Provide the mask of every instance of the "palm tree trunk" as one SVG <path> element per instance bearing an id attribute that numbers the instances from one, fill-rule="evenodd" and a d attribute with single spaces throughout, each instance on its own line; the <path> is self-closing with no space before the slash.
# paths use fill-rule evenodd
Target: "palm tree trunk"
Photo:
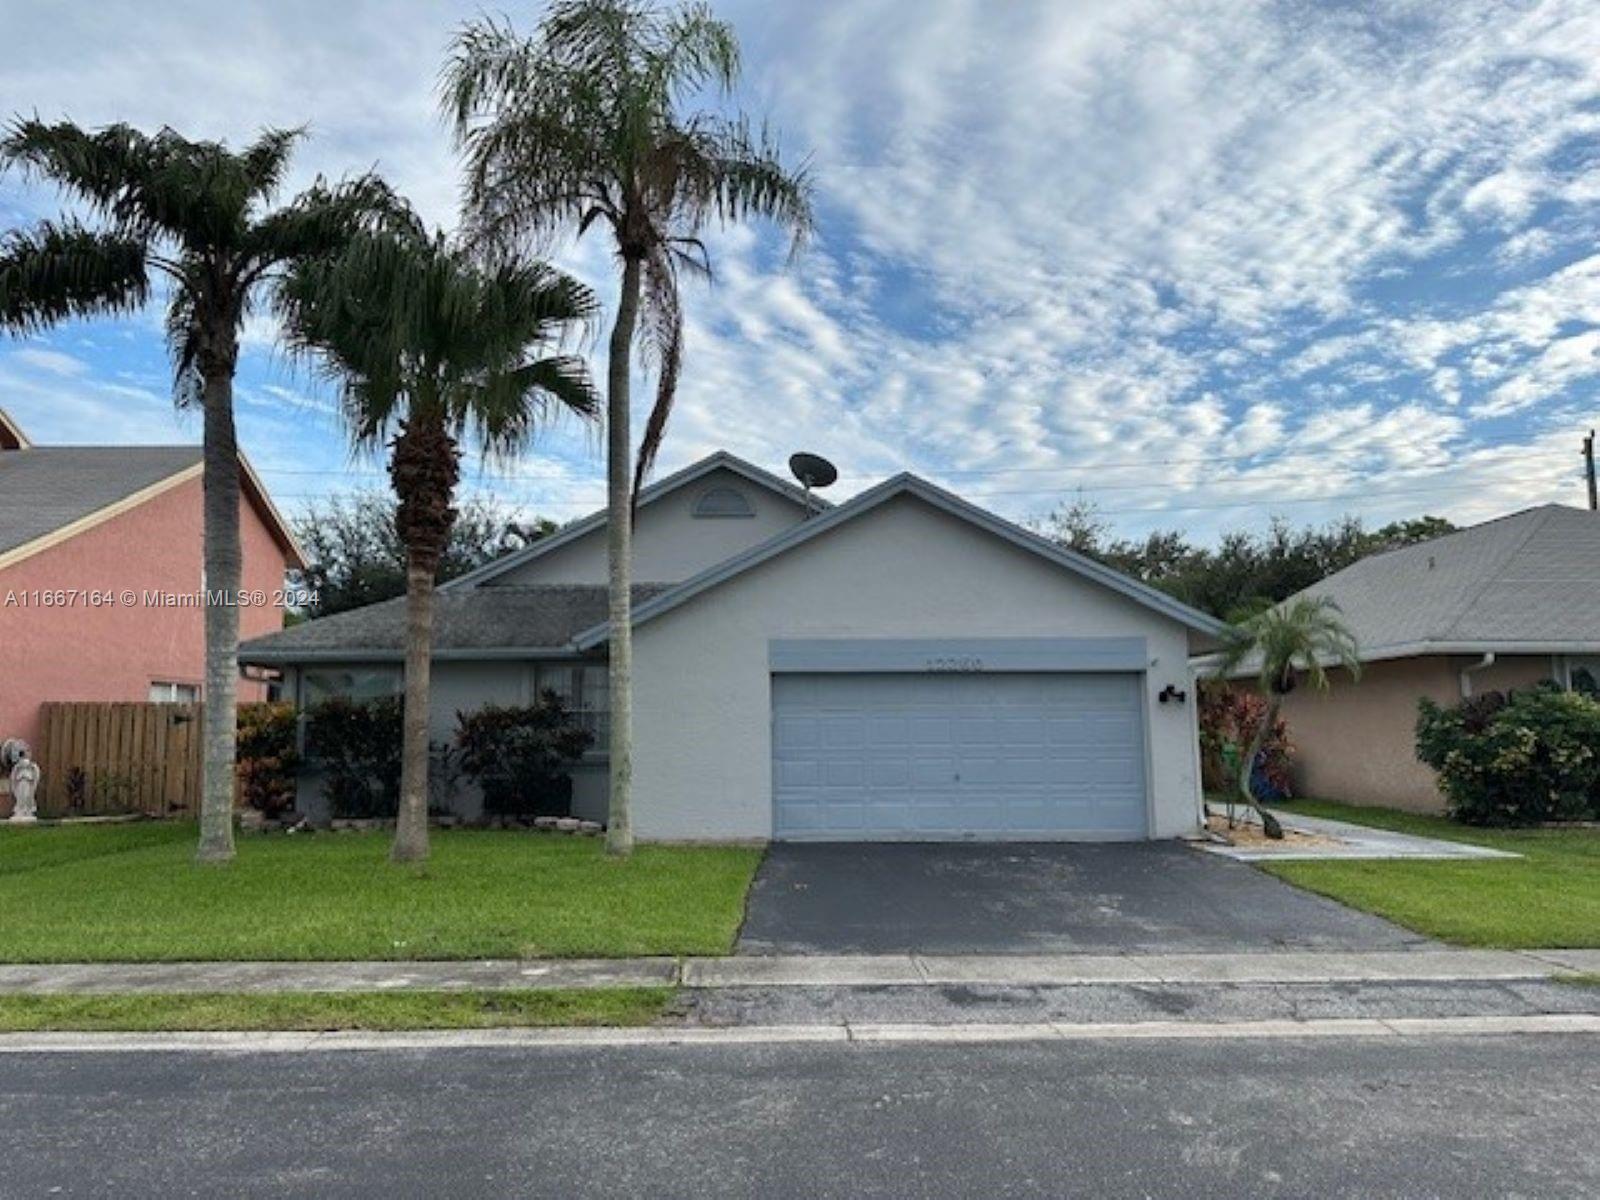
<path id="1" fill-rule="evenodd" d="M 1271 731 L 1276 725 L 1283 697 L 1275 691 L 1270 694 L 1267 711 L 1251 742 L 1241 765 L 1238 786 L 1245 805 L 1254 809 L 1261 820 L 1265 834 L 1270 838 L 1278 839 L 1283 836 L 1281 824 L 1270 814 L 1266 812 L 1253 792 L 1253 779 L 1255 767 Z"/>
<path id="2" fill-rule="evenodd" d="M 225 352 L 203 360 L 203 527 L 205 671 L 202 784 L 198 862 L 222 864 L 235 858 L 233 819 L 236 783 L 238 644 L 239 621 L 238 602 L 242 570 L 240 522 L 240 468 L 232 403 L 232 356 Z"/>
<path id="3" fill-rule="evenodd" d="M 408 554 L 406 602 L 406 636 L 402 744 L 401 793 L 391 860 L 399 863 L 425 860 L 429 854 L 428 821 L 428 730 L 430 699 L 431 645 L 435 569 L 417 564 L 415 557 Z"/>
<path id="4" fill-rule="evenodd" d="M 456 514 L 451 504 L 459 473 L 459 450 L 436 405 L 424 404 L 414 396 L 412 413 L 392 443 L 390 478 L 399 502 L 395 526 L 407 552 L 407 574 L 404 699 L 403 706 L 401 791 L 391 860 L 397 863 L 423 861 L 429 854 L 428 820 L 429 726 L 434 591 L 438 565 Z"/>
<path id="5" fill-rule="evenodd" d="M 641 259 L 625 253 L 619 306 L 609 345 L 607 409 L 607 440 L 609 603 L 610 796 L 606 849 L 613 856 L 629 856 L 633 847 L 632 812 L 632 683 L 631 554 L 632 550 L 630 380 L 631 352 L 641 292 Z"/>

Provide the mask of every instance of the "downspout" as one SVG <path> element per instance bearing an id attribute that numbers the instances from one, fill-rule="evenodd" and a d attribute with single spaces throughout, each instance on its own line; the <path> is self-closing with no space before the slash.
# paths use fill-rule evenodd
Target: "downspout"
<path id="1" fill-rule="evenodd" d="M 1495 665 L 1497 658 L 1496 652 L 1486 652 L 1479 661 L 1462 668 L 1459 673 L 1459 683 L 1460 693 L 1463 699 L 1473 697 L 1472 676 Z"/>

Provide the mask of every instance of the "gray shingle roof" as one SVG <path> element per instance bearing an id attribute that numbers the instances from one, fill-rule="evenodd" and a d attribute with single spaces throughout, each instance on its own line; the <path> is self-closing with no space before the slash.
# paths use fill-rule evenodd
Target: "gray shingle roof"
<path id="1" fill-rule="evenodd" d="M 0 452 L 0 553 L 13 550 L 75 522 L 201 462 L 201 449 L 197 446 L 130 446 L 86 447 L 38 447 Z"/>
<path id="2" fill-rule="evenodd" d="M 541 585 L 483 587 L 435 593 L 434 652 L 467 657 L 479 652 L 505 653 L 520 650 L 566 648 L 575 634 L 607 619 L 607 590 L 603 585 Z M 405 600 L 398 598 L 308 622 L 242 643 L 239 657 L 246 662 L 292 662 L 299 658 L 327 658 L 346 653 L 367 657 L 377 654 L 398 656 L 403 647 Z M 641 584 L 632 589 L 637 604 L 669 588 L 668 584 Z"/>
<path id="3" fill-rule="evenodd" d="M 1326 596 L 1340 606 L 1344 622 L 1358 638 L 1363 659 L 1426 652 L 1428 648 L 1467 651 L 1526 644 L 1530 649 L 1600 645 L 1600 515 L 1562 505 L 1546 505 L 1516 513 L 1423 543 L 1363 559 L 1306 590 L 1304 594 Z"/>

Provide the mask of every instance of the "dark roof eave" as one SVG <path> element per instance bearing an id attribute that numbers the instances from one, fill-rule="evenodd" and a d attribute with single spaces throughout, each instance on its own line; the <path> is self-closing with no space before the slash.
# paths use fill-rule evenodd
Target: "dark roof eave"
<path id="1" fill-rule="evenodd" d="M 239 654 L 240 663 L 246 665 L 292 666 L 302 663 L 351 662 L 402 662 L 406 656 L 403 648 L 365 648 L 268 649 L 252 650 L 242 645 Z M 587 656 L 571 644 L 559 647 L 509 647 L 435 648 L 430 656 L 433 661 L 486 661 L 579 658 Z"/>

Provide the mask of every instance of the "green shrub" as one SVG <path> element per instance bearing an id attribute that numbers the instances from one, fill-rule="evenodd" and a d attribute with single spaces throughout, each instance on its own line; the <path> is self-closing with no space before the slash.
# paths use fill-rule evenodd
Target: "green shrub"
<path id="1" fill-rule="evenodd" d="M 1417 758 L 1435 769 L 1454 818 L 1470 824 L 1493 826 L 1529 825 L 1548 820 L 1600 818 L 1600 703 L 1589 697 L 1546 684 L 1509 694 L 1487 693 L 1447 708 L 1423 698 L 1417 725 Z"/>
<path id="2" fill-rule="evenodd" d="M 310 763 L 324 772 L 324 787 L 332 817 L 354 819 L 393 818 L 397 815 L 400 791 L 402 731 L 402 701 L 398 698 L 385 698 L 359 703 L 343 698 L 331 698 L 308 709 L 305 748 Z"/>
<path id="3" fill-rule="evenodd" d="M 240 800 L 245 806 L 273 818 L 294 807 L 299 756 L 296 749 L 296 717 L 293 705 L 285 703 L 251 703 L 239 705 L 237 767 Z"/>
<path id="4" fill-rule="evenodd" d="M 461 771 L 476 781 L 483 794 L 485 813 L 501 815 L 563 816 L 570 814 L 571 792 L 570 769 L 594 741 L 591 733 L 577 725 L 557 694 L 547 691 L 530 707 L 489 706 L 472 713 L 458 713 L 457 743 Z"/>

